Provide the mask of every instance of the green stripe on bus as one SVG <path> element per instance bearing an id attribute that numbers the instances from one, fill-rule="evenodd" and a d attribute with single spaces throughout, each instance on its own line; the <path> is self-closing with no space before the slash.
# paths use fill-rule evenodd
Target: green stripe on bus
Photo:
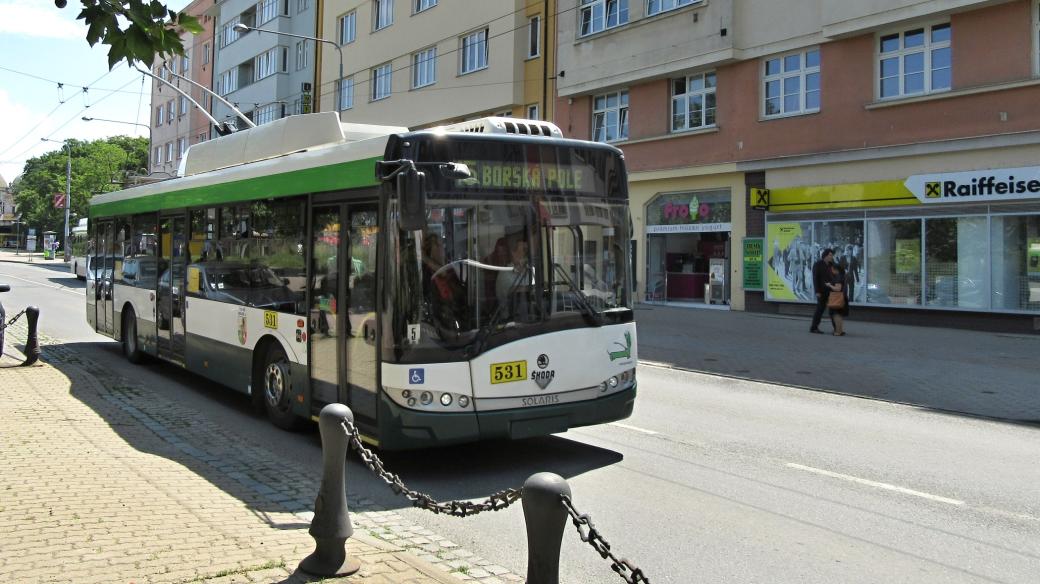
<path id="1" fill-rule="evenodd" d="M 100 217 L 152 212 L 161 210 L 239 202 L 259 199 L 274 198 L 314 192 L 321 192 L 378 185 L 375 175 L 375 164 L 381 157 L 367 159 L 228 182 L 92 205 L 90 209 L 90 217 Z"/>

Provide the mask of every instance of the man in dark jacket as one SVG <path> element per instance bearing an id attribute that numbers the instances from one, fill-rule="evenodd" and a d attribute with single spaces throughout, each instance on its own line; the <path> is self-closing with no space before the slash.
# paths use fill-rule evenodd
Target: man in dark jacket
<path id="1" fill-rule="evenodd" d="M 822 251 L 820 260 L 816 261 L 812 268 L 812 280 L 817 302 L 810 329 L 810 333 L 823 333 L 818 328 L 827 304 L 828 296 L 830 289 L 826 284 L 831 277 L 830 270 L 830 266 L 834 258 L 834 253 L 833 249 L 827 248 Z"/>

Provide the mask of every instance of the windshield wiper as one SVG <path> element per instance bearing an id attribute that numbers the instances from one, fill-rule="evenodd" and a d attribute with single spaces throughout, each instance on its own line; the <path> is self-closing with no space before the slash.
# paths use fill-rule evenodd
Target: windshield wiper
<path id="1" fill-rule="evenodd" d="M 592 307 L 588 297 L 573 281 L 560 264 L 553 262 L 554 270 L 558 271 L 565 281 L 571 288 L 575 298 L 580 308 L 582 313 L 591 324 L 598 327 L 603 325 L 602 315 Z"/>

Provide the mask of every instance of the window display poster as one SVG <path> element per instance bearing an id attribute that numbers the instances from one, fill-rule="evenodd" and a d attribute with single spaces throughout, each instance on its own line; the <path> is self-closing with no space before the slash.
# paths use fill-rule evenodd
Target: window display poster
<path id="1" fill-rule="evenodd" d="M 763 290 L 763 262 L 764 238 L 745 238 L 743 241 L 743 284 L 744 290 L 753 291 L 759 291 Z"/>
<path id="2" fill-rule="evenodd" d="M 812 222 L 768 223 L 766 233 L 767 275 L 766 298 L 770 300 L 805 301 L 814 301 L 811 272 L 814 259 L 818 254 L 812 241 Z"/>
<path id="3" fill-rule="evenodd" d="M 915 238 L 913 239 L 895 239 L 895 265 L 897 274 L 915 274 L 920 273 L 921 267 L 921 246 L 920 239 Z"/>
<path id="4" fill-rule="evenodd" d="M 1028 240 L 1027 259 L 1027 273 L 1031 276 L 1040 276 L 1040 238 L 1032 238 Z"/>

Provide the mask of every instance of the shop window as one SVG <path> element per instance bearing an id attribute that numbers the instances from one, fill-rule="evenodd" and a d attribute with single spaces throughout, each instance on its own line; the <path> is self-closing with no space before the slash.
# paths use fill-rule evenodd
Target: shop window
<path id="1" fill-rule="evenodd" d="M 987 248 L 988 228 L 986 216 L 969 216 L 969 217 L 925 219 L 925 302 L 927 306 L 989 309 L 989 254 Z"/>
<path id="2" fill-rule="evenodd" d="M 872 220 L 867 222 L 867 302 L 876 304 L 921 305 L 922 255 L 922 247 L 921 219 L 898 219 L 896 220 Z"/>
<path id="3" fill-rule="evenodd" d="M 816 223 L 814 227 L 813 248 L 814 257 L 810 254 L 810 273 L 812 263 L 819 259 L 823 249 L 834 249 L 834 263 L 843 268 L 851 302 L 865 302 L 867 289 L 864 283 L 866 279 L 863 242 L 864 238 L 864 222 L 860 220 L 854 221 L 828 221 Z"/>
<path id="4" fill-rule="evenodd" d="M 996 310 L 1036 311 L 1040 313 L 1040 215 L 1024 216 L 1002 216 L 996 215 L 991 218 L 990 260 L 992 284 L 991 290 L 992 308 Z"/>

